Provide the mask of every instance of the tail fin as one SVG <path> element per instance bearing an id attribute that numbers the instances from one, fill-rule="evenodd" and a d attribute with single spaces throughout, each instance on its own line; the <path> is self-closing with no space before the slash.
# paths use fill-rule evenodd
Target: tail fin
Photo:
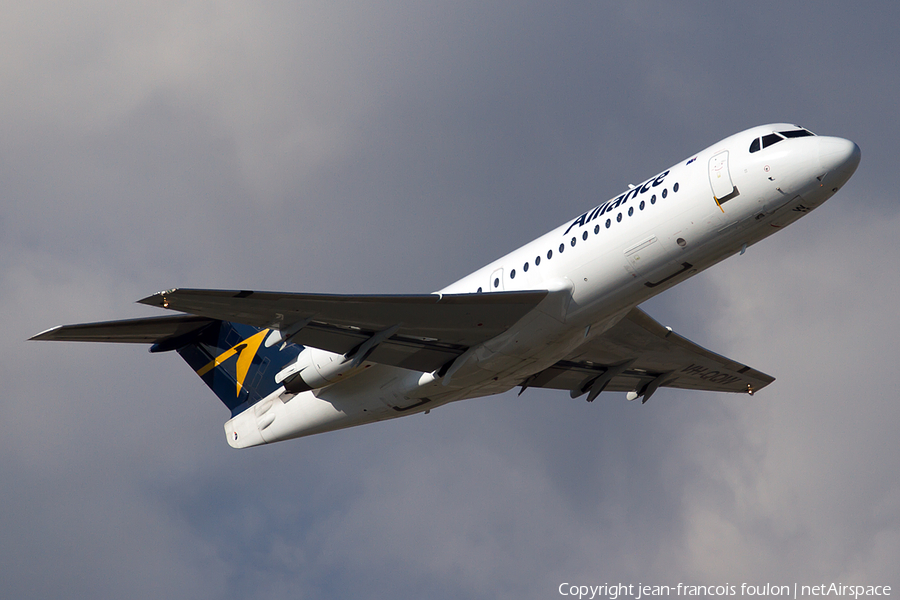
<path id="1" fill-rule="evenodd" d="M 231 410 L 232 416 L 236 415 L 277 390 L 279 386 L 275 381 L 275 375 L 285 366 L 296 359 L 303 347 L 289 343 L 282 351 L 277 345 L 267 349 L 263 343 L 270 330 L 226 321 L 213 321 L 176 350 L 226 406 Z"/>

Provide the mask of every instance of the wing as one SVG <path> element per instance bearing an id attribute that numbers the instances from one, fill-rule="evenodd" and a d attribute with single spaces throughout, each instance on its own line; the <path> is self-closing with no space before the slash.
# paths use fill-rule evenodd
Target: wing
<path id="1" fill-rule="evenodd" d="M 646 401 L 658 387 L 669 387 L 697 390 L 752 393 L 771 383 L 774 378 L 735 361 L 707 350 L 662 326 L 638 308 L 634 308 L 618 323 L 603 334 L 580 347 L 565 359 L 525 381 L 522 387 L 540 387 L 569 390 L 574 398 L 587 392 L 591 401 L 603 390 L 618 391 L 635 391 Z"/>
<path id="2" fill-rule="evenodd" d="M 358 358 L 419 371 L 433 371 L 444 366 L 471 347 L 499 335 L 538 305 L 550 292 L 544 290 L 521 292 L 493 292 L 489 294 L 430 295 L 337 295 L 215 290 L 177 289 L 159 293 L 139 301 L 144 304 L 180 311 L 205 318 L 243 323 L 262 328 L 273 328 L 292 342 Z"/>

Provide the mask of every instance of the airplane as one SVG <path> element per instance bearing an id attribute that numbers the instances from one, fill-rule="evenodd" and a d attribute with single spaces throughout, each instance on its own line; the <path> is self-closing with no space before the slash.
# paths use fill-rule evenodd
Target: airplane
<path id="1" fill-rule="evenodd" d="M 176 351 L 205 382 L 232 413 L 224 427 L 229 445 L 236 448 L 251 447 L 419 413 L 456 401 L 502 393 L 517 387 L 565 390 L 590 402 L 604 391 L 627 392 L 626 399 L 648 401 L 660 387 L 753 394 L 774 381 L 773 377 L 703 348 L 658 323 L 638 307 L 643 302 L 791 224 L 825 202 L 849 180 L 860 162 L 860 147 L 845 138 L 819 136 L 796 124 L 776 123 L 752 128 L 724 139 L 595 206 L 540 237 L 438 291 L 419 295 L 340 295 L 171 288 L 138 301 L 182 314 L 54 327 L 30 339 L 151 344 L 150 353 Z"/>

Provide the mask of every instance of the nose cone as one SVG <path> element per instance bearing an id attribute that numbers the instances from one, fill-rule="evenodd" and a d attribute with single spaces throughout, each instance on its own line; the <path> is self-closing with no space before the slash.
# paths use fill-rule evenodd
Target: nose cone
<path id="1" fill-rule="evenodd" d="M 822 170 L 832 174 L 840 174 L 843 183 L 850 178 L 858 167 L 861 156 L 860 146 L 849 140 L 835 137 L 822 137 L 818 139 L 819 151 L 819 160 Z"/>

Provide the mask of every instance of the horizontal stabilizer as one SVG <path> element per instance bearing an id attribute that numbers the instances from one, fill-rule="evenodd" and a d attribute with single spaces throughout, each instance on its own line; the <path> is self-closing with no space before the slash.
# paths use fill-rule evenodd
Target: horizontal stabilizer
<path id="1" fill-rule="evenodd" d="M 286 365 L 296 360 L 303 347 L 291 343 L 279 348 L 262 347 L 262 343 L 269 330 L 246 325 L 190 315 L 180 315 L 58 326 L 34 336 L 32 340 L 78 341 L 152 344 L 151 352 L 176 351 L 235 415 L 276 391 L 280 386 L 273 376 Z"/>
<path id="2" fill-rule="evenodd" d="M 194 333 L 213 322 L 213 319 L 189 315 L 180 315 L 99 322 L 55 327 L 33 336 L 30 340 L 105 342 L 158 344 Z"/>

